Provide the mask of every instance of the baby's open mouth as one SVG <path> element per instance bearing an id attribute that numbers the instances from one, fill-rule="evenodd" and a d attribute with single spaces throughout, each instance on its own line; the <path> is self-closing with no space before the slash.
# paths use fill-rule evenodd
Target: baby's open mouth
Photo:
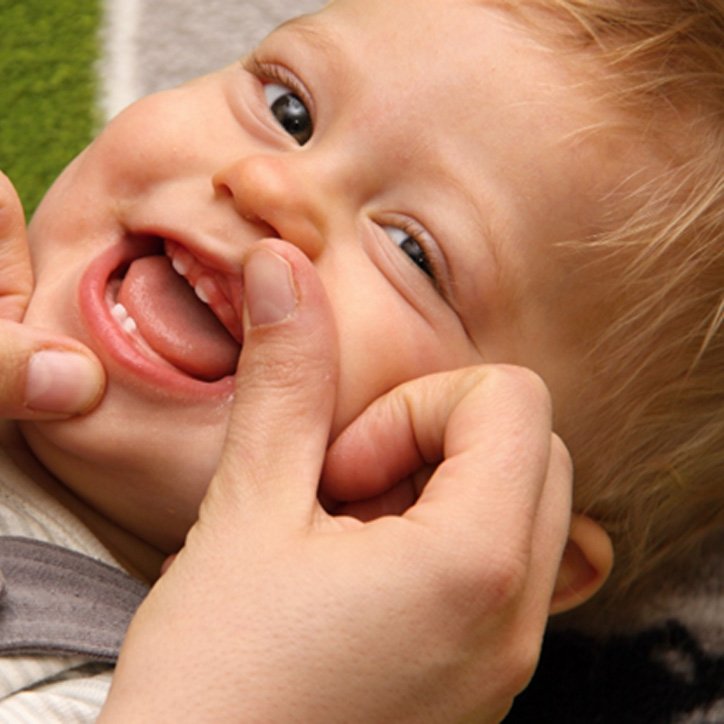
<path id="1" fill-rule="evenodd" d="M 199 380 L 210 382 L 234 374 L 243 341 L 243 330 L 241 321 L 242 299 L 241 279 L 206 268 L 187 251 L 173 242 L 157 242 L 147 255 L 140 256 L 119 268 L 109 279 L 106 298 L 112 315 L 133 343 L 147 356 L 166 363 Z"/>

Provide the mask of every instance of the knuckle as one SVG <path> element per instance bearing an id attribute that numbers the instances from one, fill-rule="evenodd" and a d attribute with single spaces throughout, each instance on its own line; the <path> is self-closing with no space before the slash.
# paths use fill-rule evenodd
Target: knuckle
<path id="1" fill-rule="evenodd" d="M 547 385 L 539 374 L 528 368 L 520 366 L 506 365 L 499 370 L 503 376 L 506 384 L 514 387 L 516 391 L 528 401 L 533 403 L 550 406 L 551 398 Z"/>
<path id="2" fill-rule="evenodd" d="M 454 609 L 463 620 L 467 619 L 472 623 L 481 616 L 501 616 L 517 610 L 527 583 L 527 567 L 524 561 L 504 552 L 492 552 L 482 557 L 460 547 L 460 552 L 452 556 L 448 550 L 445 555 L 441 555 L 437 566 L 434 570 L 435 589 L 439 597 L 445 599 L 448 607 Z"/>
<path id="3" fill-rule="evenodd" d="M 489 604 L 492 610 L 500 611 L 515 606 L 521 598 L 527 582 L 528 568 L 524 561 L 518 557 L 504 552 L 498 552 L 497 555 L 489 556 L 485 567 L 484 584 Z"/>
<path id="4" fill-rule="evenodd" d="M 572 478 L 574 473 L 574 467 L 572 457 L 567 447 L 563 441 L 555 432 L 552 436 L 550 454 L 552 463 L 566 478 Z"/>
<path id="5" fill-rule="evenodd" d="M 540 656 L 541 638 L 530 635 L 520 635 L 512 642 L 505 654 L 505 670 L 507 674 L 506 690 L 509 695 L 515 696 L 528 686 L 536 670 Z"/>
<path id="6" fill-rule="evenodd" d="M 429 579 L 428 595 L 432 595 L 435 609 L 446 613 L 439 619 L 446 621 L 440 632 L 440 645 L 435 649 L 441 652 L 446 650 L 467 652 L 471 660 L 477 660 L 485 637 L 493 636 L 498 643 L 495 649 L 499 658 L 495 685 L 499 695 L 498 700 L 515 697 L 528 685 L 536 669 L 540 653 L 542 635 L 526 617 L 523 594 L 527 584 L 527 568 L 511 556 L 474 562 L 471 557 L 460 556 L 452 562 L 449 555 L 441 558 L 433 576 Z"/>
<path id="7" fill-rule="evenodd" d="M 273 350 L 267 347 L 259 348 L 254 355 L 247 355 L 242 364 L 247 370 L 244 376 L 251 382 L 265 385 L 271 383 L 277 388 L 285 390 L 303 390 L 316 382 L 322 383 L 329 379 L 330 373 L 322 359 L 306 354 L 292 343 L 276 344 Z"/>
<path id="8" fill-rule="evenodd" d="M 518 366 L 501 364 L 487 366 L 481 389 L 486 391 L 488 395 L 492 394 L 495 401 L 501 410 L 505 410 L 510 415 L 517 416 L 522 419 L 529 419 L 534 412 L 536 418 L 541 415 L 549 419 L 552 415 L 552 402 L 551 395 L 546 384 L 538 374 L 527 368 Z"/>
<path id="9" fill-rule="evenodd" d="M 285 354 L 286 350 L 281 350 L 282 354 L 277 353 L 273 354 L 259 355 L 254 361 L 254 367 L 262 379 L 272 379 L 278 384 L 284 386 L 293 386 L 297 380 L 301 375 L 300 364 L 303 360 L 293 353 L 289 354 Z"/>

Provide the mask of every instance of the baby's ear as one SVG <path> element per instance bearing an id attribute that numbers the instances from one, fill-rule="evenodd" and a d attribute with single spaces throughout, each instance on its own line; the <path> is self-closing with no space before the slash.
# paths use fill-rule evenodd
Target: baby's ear
<path id="1" fill-rule="evenodd" d="M 569 537 L 562 559 L 551 604 L 551 614 L 560 613 L 573 609 L 590 599 L 601 587 L 606 580 L 613 566 L 613 550 L 611 541 L 608 535 L 600 525 L 587 516 L 573 514 Z"/>

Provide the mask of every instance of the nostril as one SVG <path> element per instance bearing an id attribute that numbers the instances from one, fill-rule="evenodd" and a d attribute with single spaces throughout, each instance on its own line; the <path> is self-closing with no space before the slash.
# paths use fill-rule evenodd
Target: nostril
<path id="1" fill-rule="evenodd" d="M 244 203 L 244 199 L 239 197 L 225 182 L 221 181 L 218 177 L 214 177 L 213 181 L 214 191 L 217 196 L 224 199 L 230 200 L 239 216 L 246 222 L 255 226 L 262 237 L 271 238 L 281 238 L 277 230 Z"/>
<path id="2" fill-rule="evenodd" d="M 214 173 L 211 179 L 211 183 L 213 190 L 217 195 L 230 197 L 233 196 L 232 190 L 227 182 L 225 176 L 222 172 Z"/>
<path id="3" fill-rule="evenodd" d="M 275 228 L 258 215 L 251 212 L 246 212 L 240 214 L 244 221 L 254 225 L 263 238 L 282 238 Z"/>

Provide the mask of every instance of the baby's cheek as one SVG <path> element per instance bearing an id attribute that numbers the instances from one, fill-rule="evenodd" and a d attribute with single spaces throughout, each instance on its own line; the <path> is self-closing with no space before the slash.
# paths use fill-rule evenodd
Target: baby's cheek
<path id="1" fill-rule="evenodd" d="M 343 348 L 340 356 L 341 366 L 338 393 L 332 431 L 334 437 L 357 417 L 376 399 L 405 382 L 438 372 L 442 372 L 482 363 L 481 356 L 471 345 L 466 336 L 451 330 L 438 336 L 429 326 L 421 324 L 417 327 L 381 333 L 373 348 L 351 346 Z"/>

